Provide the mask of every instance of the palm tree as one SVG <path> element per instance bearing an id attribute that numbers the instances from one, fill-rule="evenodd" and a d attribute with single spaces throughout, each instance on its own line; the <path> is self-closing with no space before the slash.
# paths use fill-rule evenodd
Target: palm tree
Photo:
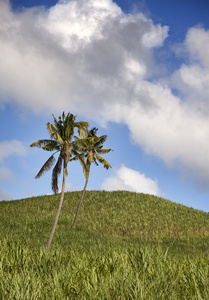
<path id="1" fill-rule="evenodd" d="M 58 177 L 61 173 L 63 166 L 63 177 L 61 195 L 59 204 L 55 219 L 48 241 L 47 246 L 48 251 L 56 228 L 63 202 L 65 189 L 65 183 L 67 172 L 67 166 L 68 162 L 72 160 L 74 155 L 78 156 L 76 150 L 78 147 L 74 142 L 74 131 L 76 127 L 80 136 L 85 139 L 88 126 L 88 122 L 75 122 L 76 116 L 69 113 L 65 117 L 64 111 L 61 118 L 60 116 L 58 122 L 54 115 L 52 115 L 54 119 L 54 125 L 48 122 L 47 127 L 51 139 L 47 139 L 39 140 L 35 142 L 30 145 L 32 147 L 37 147 L 47 151 L 55 151 L 44 164 L 36 176 L 36 179 L 40 177 L 53 166 L 56 160 L 54 155 L 59 152 L 59 156 L 55 165 L 52 172 L 52 189 L 55 194 L 59 193 L 58 182 Z"/>
<path id="2" fill-rule="evenodd" d="M 74 142 L 79 146 L 79 149 L 80 153 L 84 155 L 82 156 L 76 157 L 73 159 L 79 159 L 81 164 L 83 168 L 84 175 L 86 180 L 84 187 L 79 204 L 78 205 L 77 210 L 74 221 L 72 227 L 73 228 L 74 228 L 76 223 L 79 211 L 87 186 L 89 178 L 90 172 L 91 163 L 93 163 L 94 162 L 97 166 L 99 161 L 106 169 L 112 168 L 110 164 L 102 157 L 98 154 L 103 154 L 107 153 L 111 151 L 111 149 L 102 149 L 103 147 L 103 143 L 106 141 L 107 135 L 103 135 L 99 137 L 97 135 L 96 137 L 97 128 L 92 128 L 88 133 L 87 137 L 83 139 L 78 139 Z"/>

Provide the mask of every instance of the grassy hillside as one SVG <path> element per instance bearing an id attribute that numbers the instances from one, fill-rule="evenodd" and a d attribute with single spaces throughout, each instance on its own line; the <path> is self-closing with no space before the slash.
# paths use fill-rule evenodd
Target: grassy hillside
<path id="1" fill-rule="evenodd" d="M 209 222 L 208 213 L 183 206 L 155 196 L 122 191 L 118 192 L 92 191 L 87 191 L 83 202 L 75 230 L 71 228 L 81 192 L 66 193 L 62 211 L 49 253 L 46 249 L 46 245 L 51 229 L 59 202 L 59 195 L 43 196 L 8 202 L 0 202 L 0 299 L 126 299 L 209 299 Z"/>
<path id="2" fill-rule="evenodd" d="M 81 207 L 75 231 L 96 233 L 105 236 L 129 239 L 145 239 L 151 241 L 155 240 L 160 241 L 166 238 L 207 238 L 209 235 L 209 222 L 208 213 L 197 210 L 151 195 L 122 191 L 113 192 L 97 191 L 87 191 Z M 52 226 L 58 205 L 60 196 L 49 195 L 8 202 L 0 202 L 0 228 L 1 236 L 9 235 L 13 237 L 18 236 L 28 237 L 31 241 L 35 240 L 35 245 L 41 245 L 48 236 Z M 63 243 L 67 245 L 67 241 L 72 234 L 71 227 L 78 203 L 80 198 L 81 192 L 66 193 L 62 210 L 57 229 L 55 240 L 60 238 L 63 234 Z M 65 241 L 64 236 L 67 236 Z"/>

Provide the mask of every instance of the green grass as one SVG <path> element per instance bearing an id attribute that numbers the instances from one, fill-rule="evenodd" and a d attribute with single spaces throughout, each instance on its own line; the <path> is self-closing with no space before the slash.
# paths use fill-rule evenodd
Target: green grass
<path id="1" fill-rule="evenodd" d="M 46 245 L 54 220 L 59 201 L 59 195 L 34 197 L 17 201 L 0 202 L 0 299 L 137 299 L 209 299 L 209 219 L 207 213 L 183 206 L 155 196 L 122 191 L 118 192 L 87 191 L 81 207 L 75 230 L 71 228 L 81 192 L 66 193 L 62 210 L 51 246 L 50 251 L 46 252 Z"/>

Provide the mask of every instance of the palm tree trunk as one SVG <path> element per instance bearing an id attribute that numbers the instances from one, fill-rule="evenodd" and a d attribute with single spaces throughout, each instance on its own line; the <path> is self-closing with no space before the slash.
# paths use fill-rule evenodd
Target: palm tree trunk
<path id="1" fill-rule="evenodd" d="M 54 223 L 48 240 L 47 246 L 47 250 L 49 250 L 50 245 L 56 228 L 59 217 L 61 210 L 63 202 L 65 189 L 65 181 L 67 170 L 67 164 L 66 167 L 64 162 L 63 178 L 63 180 L 62 187 L 61 196 L 58 209 L 56 215 Z"/>
<path id="2" fill-rule="evenodd" d="M 84 188 L 82 194 L 80 201 L 78 205 L 77 210 L 75 217 L 74 222 L 72 226 L 72 228 L 74 228 L 76 223 L 79 211 L 82 201 L 83 200 L 86 189 L 88 182 L 90 170 L 90 167 L 89 169 L 88 176 L 86 180 Z"/>

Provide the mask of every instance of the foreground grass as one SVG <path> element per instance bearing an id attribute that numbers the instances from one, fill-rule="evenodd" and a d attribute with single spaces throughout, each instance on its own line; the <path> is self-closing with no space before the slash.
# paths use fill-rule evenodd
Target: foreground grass
<path id="1" fill-rule="evenodd" d="M 78 201 L 80 196 L 80 192 L 67 193 L 53 241 L 49 253 L 45 249 L 46 244 L 54 219 L 60 196 L 46 196 L 8 202 L 0 202 L 0 299 L 127 299 L 209 299 L 209 222 L 207 213 L 179 205 L 164 199 L 148 195 L 126 192 L 93 192 L 87 192 L 83 203 L 75 230 L 71 228 Z"/>
<path id="2" fill-rule="evenodd" d="M 121 251 L 121 248 L 110 249 L 104 254 L 98 254 L 91 251 L 88 253 L 71 248 L 64 252 L 61 248 L 48 252 L 42 248 L 35 251 L 24 245 L 9 241 L 5 238 L 0 245 L 0 299 L 98 299 L 208 299 L 209 295 L 209 259 L 198 257 L 190 259 L 185 257 L 179 259 L 169 256 L 167 251 L 163 251 L 160 247 L 153 248 L 145 247 Z"/>

